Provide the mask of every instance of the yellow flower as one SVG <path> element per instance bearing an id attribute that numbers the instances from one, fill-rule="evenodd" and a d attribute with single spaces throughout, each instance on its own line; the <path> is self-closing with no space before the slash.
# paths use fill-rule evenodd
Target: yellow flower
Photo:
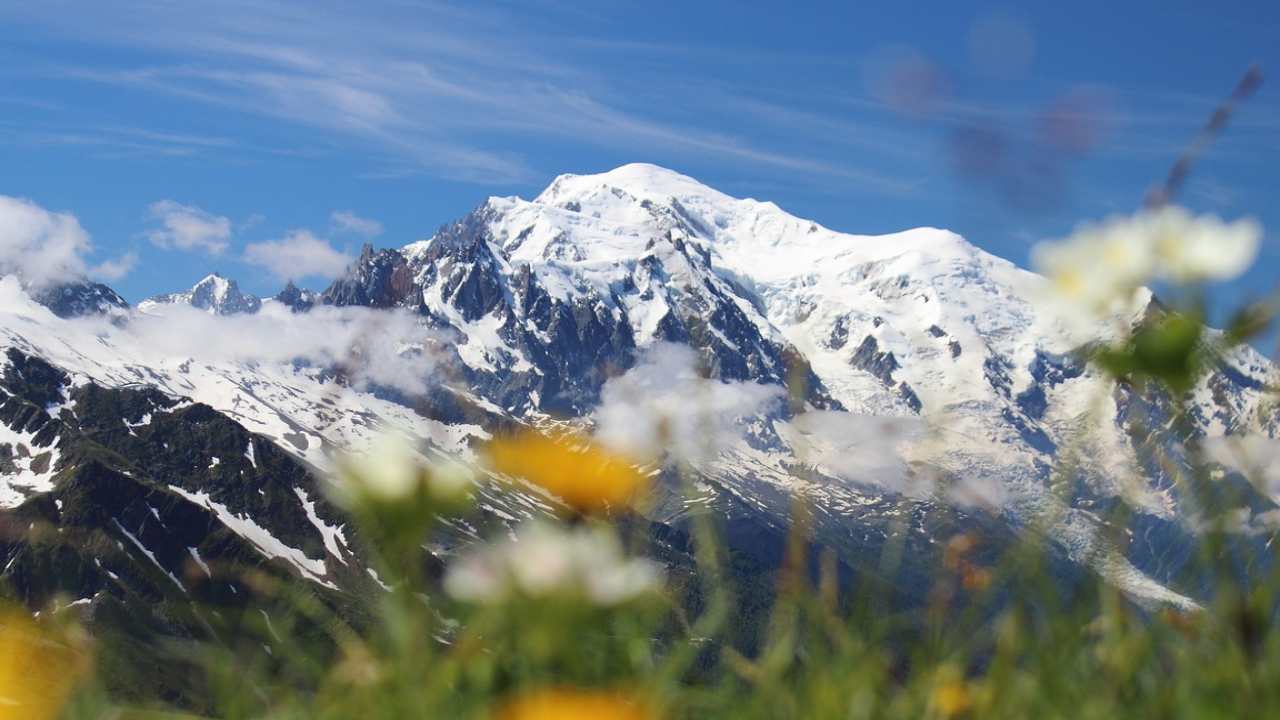
<path id="1" fill-rule="evenodd" d="M 552 494 L 574 509 L 585 513 L 606 512 L 610 509 L 627 506 L 639 500 L 647 486 L 647 479 L 629 459 L 606 451 L 577 435 L 553 438 L 537 433 L 528 432 L 495 441 L 488 446 L 488 462 L 494 470 L 503 474 L 522 478 Z"/>
<path id="2" fill-rule="evenodd" d="M 931 694 L 931 705 L 936 714 L 944 718 L 952 718 L 962 715 L 971 709 L 974 699 L 970 687 L 958 669 L 953 666 L 947 665 L 940 669 Z"/>
<path id="3" fill-rule="evenodd" d="M 80 675 L 87 669 L 87 658 L 79 649 L 56 638 L 53 633 L 37 624 L 24 609 L 0 608 L 0 720 L 51 720 L 59 715 Z"/>
<path id="4" fill-rule="evenodd" d="M 940 685 L 933 691 L 933 704 L 941 716 L 949 718 L 957 716 L 967 711 L 972 703 L 967 686 L 963 683 L 956 682 Z"/>
<path id="5" fill-rule="evenodd" d="M 656 714 L 635 699 L 618 692 L 569 689 L 548 689 L 521 696 L 501 706 L 493 716 L 495 720 L 656 720 Z"/>

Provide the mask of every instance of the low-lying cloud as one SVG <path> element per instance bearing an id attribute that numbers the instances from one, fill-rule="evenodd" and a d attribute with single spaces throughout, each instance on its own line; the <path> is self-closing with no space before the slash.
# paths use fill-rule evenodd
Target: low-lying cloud
<path id="1" fill-rule="evenodd" d="M 340 368 L 358 389 L 372 385 L 391 387 L 412 396 L 427 393 L 434 364 L 432 353 L 434 334 L 416 315 L 399 310 L 319 306 L 306 313 L 293 313 L 287 308 L 271 302 L 254 314 L 219 316 L 181 305 L 168 306 L 159 311 L 137 314 L 120 328 L 97 320 L 87 321 L 107 325 L 110 337 L 132 345 L 144 353 L 164 357 L 188 357 L 206 362 L 273 363 L 277 364 L 302 363 L 325 368 Z"/>
<path id="2" fill-rule="evenodd" d="M 977 479 L 944 477 L 939 469 L 913 466 L 909 461 L 914 445 L 929 436 L 927 421 L 915 416 L 866 415 L 834 410 L 812 410 L 788 417 L 784 411 L 785 390 L 780 386 L 745 382 L 728 382 L 700 375 L 697 352 L 685 345 L 660 343 L 645 351 L 631 370 L 605 383 L 599 406 L 593 415 L 596 440 L 639 459 L 656 460 L 666 457 L 698 465 L 715 459 L 724 451 L 752 438 L 778 444 L 797 460 L 835 481 L 918 499 L 932 498 L 962 506 L 1000 507 L 1006 499 L 998 483 Z"/>
<path id="3" fill-rule="evenodd" d="M 214 366 L 232 363 L 273 365 L 289 369 L 297 365 L 338 370 L 355 389 L 390 388 L 409 396 L 425 395 L 435 383 L 439 343 L 435 332 L 418 317 L 404 310 L 321 306 L 302 314 L 276 303 L 265 303 L 258 313 L 222 316 L 177 304 L 130 314 L 125 320 L 94 315 L 64 321 L 33 301 L 14 276 L 0 277 L 0 311 L 35 318 L 32 331 L 42 327 L 58 347 L 68 348 L 77 358 L 92 358 L 103 366 L 124 365 L 158 368 L 189 360 Z"/>

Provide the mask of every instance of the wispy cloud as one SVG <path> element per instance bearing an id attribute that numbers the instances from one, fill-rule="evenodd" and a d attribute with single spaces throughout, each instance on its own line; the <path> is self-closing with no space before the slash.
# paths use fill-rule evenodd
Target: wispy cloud
<path id="1" fill-rule="evenodd" d="M 246 149 L 244 145 L 228 137 L 175 132 L 137 127 L 116 125 L 58 124 L 45 122 L 32 126 L 27 126 L 11 121 L 6 123 L 12 131 L 8 133 L 8 141 L 28 147 L 69 147 L 91 149 L 96 157 L 161 157 L 168 158 L 222 155 L 233 150 Z"/>
<path id="2" fill-rule="evenodd" d="M 947 94 L 930 99 L 930 124 L 907 121 L 889 99 L 855 89 L 873 52 L 809 53 L 654 40 L 585 33 L 564 21 L 571 16 L 586 26 L 616 24 L 618 11 L 599 7 L 586 19 L 579 8 L 461 5 L 432 1 L 381 5 L 376 13 L 328 0 L 230 0 L 194 5 L 128 0 L 106 6 L 51 2 L 0 7 L 0 18 L 37 26 L 84 43 L 128 48 L 112 62 L 74 65 L 34 62 L 14 72 L 65 82 L 88 82 L 270 119 L 286 132 L 329 139 L 343 150 L 359 149 L 368 164 L 355 173 L 369 179 L 421 175 L 492 184 L 526 184 L 567 168 L 537 166 L 542 148 L 590 145 L 620 159 L 734 168 L 734 175 L 899 196 L 918 193 L 925 179 L 938 173 L 938 128 L 978 125 L 998 128 L 1010 142 L 1036 143 L 1047 106 L 1033 102 L 988 102 Z M 1205 97 L 1122 98 L 1081 112 L 1079 121 L 1107 121 L 1116 130 L 1096 149 L 1140 158 L 1178 145 Z M 31 127 L 42 143 L 114 145 L 114 151 L 200 157 L 250 149 L 239 136 L 235 148 L 200 143 L 197 136 L 164 131 L 112 134 Z M 739 71 L 747 62 L 786 66 L 817 80 L 790 84 Z M 1280 113 L 1251 111 L 1239 119 L 1240 128 L 1275 129 Z M 824 73 L 853 81 L 821 80 Z"/>
<path id="3" fill-rule="evenodd" d="M 695 120 L 699 109 L 714 110 L 716 99 L 672 87 L 658 102 L 637 100 L 639 88 L 614 67 L 595 66 L 578 52 L 559 52 L 557 45 L 513 29 L 529 24 L 502 7 L 481 9 L 433 3 L 388 8 L 384 13 L 357 13 L 346 6 L 288 2 L 247 3 L 233 0 L 218 7 L 177 7 L 137 2 L 114 7 L 110 23 L 99 9 L 73 13 L 27 7 L 7 11 L 23 21 L 61 30 L 84 40 L 148 51 L 145 63 L 64 67 L 49 72 L 60 79 L 110 84 L 272 118 L 367 142 L 380 149 L 381 167 L 370 168 L 366 175 L 399 175 L 417 172 L 485 183 L 522 183 L 541 176 L 520 153 L 510 152 L 513 137 L 593 144 L 635 159 L 694 158 L 862 185 L 876 192 L 910 193 L 915 181 L 856 162 L 839 162 L 742 132 L 728 135 Z M 814 118 L 773 116 L 774 125 L 812 124 Z M 671 108 L 687 109 L 682 121 Z"/>
<path id="4" fill-rule="evenodd" d="M 362 217 L 349 210 L 332 212 L 330 216 L 331 224 L 335 232 L 360 236 L 366 238 L 373 238 L 383 234 L 384 226 L 376 220 Z"/>
<path id="5" fill-rule="evenodd" d="M 103 261 L 89 268 L 88 275 L 108 281 L 117 281 L 126 276 L 137 264 L 139 257 L 136 252 L 130 251 L 121 256 Z"/>
<path id="6" fill-rule="evenodd" d="M 60 105 L 44 100 L 18 96 L 4 96 L 0 95 L 0 105 L 6 105 L 44 110 L 56 110 L 60 109 Z"/>

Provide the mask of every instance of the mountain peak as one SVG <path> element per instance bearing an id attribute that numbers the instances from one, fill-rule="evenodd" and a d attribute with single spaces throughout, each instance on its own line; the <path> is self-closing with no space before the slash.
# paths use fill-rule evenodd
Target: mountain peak
<path id="1" fill-rule="evenodd" d="M 554 205 L 563 205 L 605 188 L 621 190 L 641 200 L 664 200 L 683 197 L 702 197 L 712 201 L 733 201 L 731 197 L 688 176 L 667 168 L 647 163 L 630 163 L 602 173 L 585 175 L 565 174 L 557 177 L 534 201 Z"/>
<path id="2" fill-rule="evenodd" d="M 230 280 L 226 278 L 218 272 L 212 272 L 204 277 L 192 286 L 192 290 L 205 287 L 222 289 L 224 292 L 228 289 L 235 288 L 236 284 L 234 280 Z"/>
<path id="3" fill-rule="evenodd" d="M 163 294 L 148 299 L 139 304 L 139 309 L 146 310 L 162 305 L 182 304 L 214 314 L 223 315 L 257 312 L 261 306 L 261 301 L 258 297 L 240 290 L 235 280 L 227 278 L 218 272 L 214 272 L 205 276 L 188 290 L 183 292 Z"/>
<path id="4" fill-rule="evenodd" d="M 522 227 L 513 227 L 510 237 L 520 242 L 519 261 L 552 251 L 601 261 L 601 252 L 613 252 L 629 238 L 638 240 L 638 246 L 620 252 L 633 255 L 647 253 L 647 238 L 667 236 L 691 239 L 717 258 L 714 265 L 735 274 L 771 276 L 850 271 L 853 267 L 900 258 L 904 268 L 933 260 L 954 260 L 967 263 L 996 260 L 954 233 L 933 227 L 921 227 L 878 236 L 848 234 L 829 229 L 816 222 L 790 214 L 772 202 L 733 197 L 677 171 L 646 163 L 630 163 L 599 174 L 559 176 L 531 202 L 508 198 L 494 198 L 488 206 L 492 212 L 517 218 Z"/>
<path id="5" fill-rule="evenodd" d="M 312 291 L 299 288 L 293 281 L 289 280 L 284 289 L 272 299 L 288 307 L 294 312 L 304 312 L 314 306 L 318 299 L 318 294 Z"/>

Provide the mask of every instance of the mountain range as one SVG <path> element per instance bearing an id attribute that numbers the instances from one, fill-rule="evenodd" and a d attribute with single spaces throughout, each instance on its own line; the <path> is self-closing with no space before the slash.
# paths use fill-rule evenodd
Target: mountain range
<path id="1" fill-rule="evenodd" d="M 320 294 L 289 285 L 275 298 L 257 298 L 216 273 L 185 290 L 129 305 L 107 286 L 80 280 L 32 291 L 14 278 L 0 279 L 0 344 L 6 355 L 0 391 L 0 499 L 9 528 L 48 527 L 38 539 L 10 531 L 0 541 L 0 575 L 34 606 L 61 595 L 107 617 L 125 617 L 137 605 L 166 633 L 200 632 L 174 609 L 199 596 L 231 597 L 238 584 L 207 569 L 220 561 L 303 579 L 328 597 L 379 592 L 347 520 L 325 500 L 324 475 L 340 452 L 365 446 L 386 428 L 404 429 L 422 442 L 424 454 L 470 459 L 493 433 L 518 427 L 576 426 L 629 449 L 653 445 L 655 428 L 679 428 L 652 464 L 662 492 L 645 519 L 679 559 L 681 533 L 691 513 L 713 513 L 735 549 L 765 568 L 779 556 L 795 494 L 812 506 L 815 544 L 832 549 L 850 571 L 876 566 L 889 539 L 902 540 L 910 563 L 896 579 L 905 597 L 926 592 L 929 562 L 953 534 L 972 531 L 998 547 L 1028 533 L 1047 538 L 1058 574 L 1100 574 L 1139 605 L 1192 607 L 1206 598 L 1206 584 L 1181 572 L 1199 543 L 1199 508 L 1172 476 L 1188 435 L 1275 434 L 1280 416 L 1268 400 L 1276 369 L 1247 345 L 1220 355 L 1189 397 L 1190 427 L 1169 424 L 1171 400 L 1156 391 L 1108 380 L 1086 362 L 1072 336 L 1041 308 L 1043 280 L 943 229 L 919 228 L 881 236 L 848 235 L 790 215 L 772 203 L 733 198 L 669 169 L 635 163 L 598 175 L 562 175 L 533 200 L 496 196 L 423 240 L 392 249 L 366 246 L 347 271 Z M 486 481 L 479 488 L 481 512 L 432 549 L 435 563 L 488 528 L 547 511 L 556 499 Z M 1277 504 L 1227 472 L 1242 548 L 1262 548 L 1272 537 Z M 1107 532 L 1107 511 L 1121 504 L 1131 512 L 1127 535 Z M 1136 325 L 1162 309 L 1150 294 L 1124 323 Z M 679 492 L 681 466 L 694 468 L 696 496 Z M 691 418 L 661 416 L 681 406 Z M 57 535 L 83 539 L 65 548 Z"/>

